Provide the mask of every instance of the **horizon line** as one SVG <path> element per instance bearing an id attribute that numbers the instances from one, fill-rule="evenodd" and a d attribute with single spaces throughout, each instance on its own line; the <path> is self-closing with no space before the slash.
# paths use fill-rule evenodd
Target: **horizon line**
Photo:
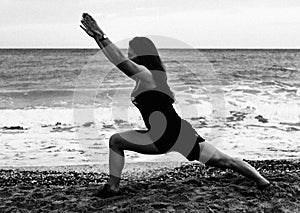
<path id="1" fill-rule="evenodd" d="M 299 50 L 300 48 L 300 47 L 198 47 L 192 48 L 174 47 L 162 47 L 156 49 L 189 49 L 210 50 L 208 49 L 215 50 L 228 50 L 232 49 L 233 50 Z M 101 48 L 94 47 L 96 48 L 88 47 L 0 47 L 1 50 L 5 50 L 12 49 L 10 50 L 33 49 L 50 49 L 54 50 L 55 49 L 71 49 L 69 50 L 76 49 L 96 50 Z M 127 49 L 127 47 L 122 47 L 119 49 Z"/>

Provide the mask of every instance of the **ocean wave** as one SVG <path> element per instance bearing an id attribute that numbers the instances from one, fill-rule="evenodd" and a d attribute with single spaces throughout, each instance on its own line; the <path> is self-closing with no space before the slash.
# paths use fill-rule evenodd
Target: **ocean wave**
<path id="1" fill-rule="evenodd" d="M 57 94 L 64 93 L 73 93 L 74 91 L 83 92 L 92 92 L 100 90 L 107 90 L 107 88 L 85 88 L 77 88 L 71 87 L 73 88 L 60 88 L 54 89 L 56 88 L 50 89 L 41 88 L 39 89 L 4 89 L 0 90 L 0 95 L 5 94 L 31 94 L 48 93 L 53 94 L 53 93 Z M 126 89 L 126 87 L 122 88 L 120 89 Z"/>
<path id="2" fill-rule="evenodd" d="M 299 128 L 291 127 L 282 127 L 274 125 L 262 125 L 252 124 L 248 124 L 244 126 L 247 127 L 254 127 L 268 129 L 274 129 L 286 132 L 289 132 L 300 131 L 300 129 Z"/>
<path id="3" fill-rule="evenodd" d="M 170 60 L 167 59 L 163 61 L 164 63 L 169 64 L 180 64 L 180 62 L 176 60 L 168 59 Z"/>
<path id="4" fill-rule="evenodd" d="M 300 122 L 295 123 L 287 122 L 280 122 L 279 124 L 283 125 L 294 126 L 300 127 Z"/>
<path id="5" fill-rule="evenodd" d="M 5 130 L 26 130 L 30 129 L 22 126 L 3 126 L 5 127 L 0 127 L 0 129 Z"/>
<path id="6" fill-rule="evenodd" d="M 287 67 L 276 65 L 274 65 L 270 67 L 266 67 L 263 69 L 268 70 L 274 70 L 281 71 L 294 72 L 298 72 L 299 70 L 293 67 Z"/>
<path id="7" fill-rule="evenodd" d="M 18 91 L 20 90 L 10 91 L 0 91 L 0 109 L 28 109 L 51 108 L 72 108 L 75 103 L 77 108 L 79 106 L 84 107 L 90 107 L 94 105 L 107 106 L 111 103 L 111 98 L 108 98 L 117 90 L 111 89 L 107 90 L 107 89 L 98 90 L 94 89 L 54 89 L 50 90 L 26 90 Z"/>
<path id="8" fill-rule="evenodd" d="M 240 91 L 244 93 L 255 94 L 261 93 L 262 91 L 261 90 L 253 89 L 247 89 L 239 88 L 241 89 L 238 88 L 236 89 L 231 90 L 234 92 L 236 92 L 234 91 L 239 92 Z"/>

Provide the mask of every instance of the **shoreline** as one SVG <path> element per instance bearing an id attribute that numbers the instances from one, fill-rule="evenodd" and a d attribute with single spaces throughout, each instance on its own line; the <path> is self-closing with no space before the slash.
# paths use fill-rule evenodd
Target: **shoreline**
<path id="1" fill-rule="evenodd" d="M 0 166 L 0 170 L 12 169 L 21 170 L 39 170 L 43 171 L 46 170 L 69 171 L 78 171 L 103 172 L 108 171 L 108 163 L 82 163 L 82 164 L 48 165 L 27 165 L 23 166 L 19 165 L 10 165 Z M 161 168 L 162 167 L 170 167 L 172 168 L 186 164 L 199 163 L 198 161 L 191 162 L 182 158 L 182 161 L 178 161 L 170 160 L 166 158 L 165 161 L 130 161 L 125 163 L 124 171 L 130 171 L 137 166 L 140 166 L 142 170 L 148 169 L 146 167 L 152 168 L 155 167 Z M 300 163 L 300 158 L 265 158 L 251 159 L 239 158 L 251 162 L 259 161 L 257 162 L 264 161 L 288 161 L 295 162 L 299 161 Z"/>
<path id="2" fill-rule="evenodd" d="M 62 168 L 54 170 L 26 170 L 26 168 L 18 169 L 0 169 L 0 212 L 10 212 L 16 210 L 23 212 L 80 212 L 84 211 L 89 212 L 225 212 L 295 212 L 300 210 L 300 159 L 293 160 L 269 160 L 247 161 L 272 182 L 273 186 L 264 191 L 258 190 L 254 182 L 234 172 L 205 166 L 199 163 L 184 163 L 180 166 L 168 167 L 151 163 L 151 168 L 148 163 L 143 163 L 144 171 L 141 163 L 133 165 L 125 169 L 121 182 L 122 195 L 112 198 L 102 199 L 92 195 L 97 192 L 108 179 L 107 173 L 99 172 L 85 171 L 80 167 L 76 172 L 75 167 L 66 170 Z"/>
<path id="3" fill-rule="evenodd" d="M 107 173 L 108 175 L 109 169 L 109 164 L 85 164 L 83 165 L 71 165 L 49 166 L 27 166 L 23 167 L 17 166 L 10 166 L 0 167 L 0 171 L 6 170 L 23 171 L 36 171 L 40 172 L 51 171 L 55 171 L 64 173 L 65 172 L 90 173 Z M 166 162 L 135 162 L 125 163 L 124 168 L 122 174 L 131 175 L 142 173 L 146 173 L 150 171 L 154 172 L 155 171 L 169 171 L 177 167 L 184 165 L 189 164 L 189 162 L 180 162 L 168 161 Z"/>

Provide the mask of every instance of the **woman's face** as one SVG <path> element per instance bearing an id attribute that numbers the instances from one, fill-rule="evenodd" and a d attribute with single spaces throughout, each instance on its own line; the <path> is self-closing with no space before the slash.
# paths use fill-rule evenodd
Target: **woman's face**
<path id="1" fill-rule="evenodd" d="M 136 58 L 136 55 L 132 48 L 129 46 L 127 52 L 129 60 L 130 59 L 134 58 L 135 56 Z"/>

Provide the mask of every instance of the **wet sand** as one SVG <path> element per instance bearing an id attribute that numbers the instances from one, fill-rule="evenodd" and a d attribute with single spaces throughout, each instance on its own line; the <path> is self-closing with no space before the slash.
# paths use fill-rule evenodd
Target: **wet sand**
<path id="1" fill-rule="evenodd" d="M 248 161 L 273 183 L 272 187 L 263 191 L 258 190 L 253 182 L 229 170 L 210 168 L 197 163 L 139 163 L 126 165 L 121 184 L 122 195 L 113 198 L 103 199 L 93 196 L 108 179 L 107 166 L 94 165 L 80 166 L 44 167 L 6 168 L 0 169 L 0 212 L 300 212 L 300 160 L 265 160 L 263 161 Z"/>

